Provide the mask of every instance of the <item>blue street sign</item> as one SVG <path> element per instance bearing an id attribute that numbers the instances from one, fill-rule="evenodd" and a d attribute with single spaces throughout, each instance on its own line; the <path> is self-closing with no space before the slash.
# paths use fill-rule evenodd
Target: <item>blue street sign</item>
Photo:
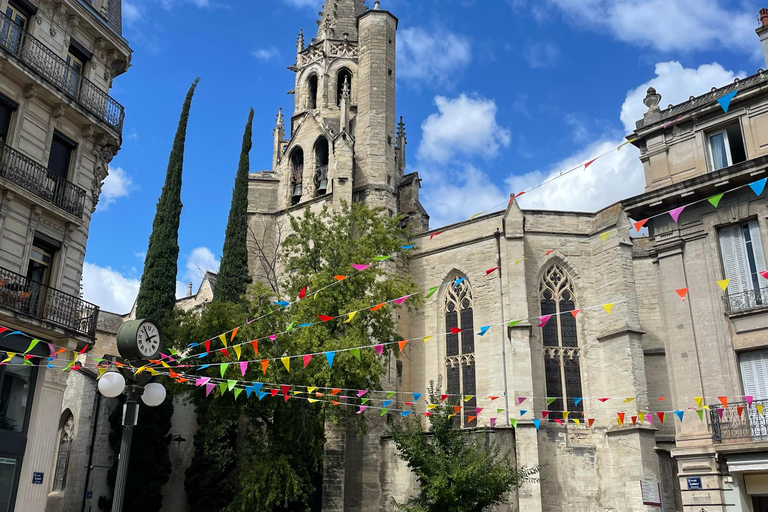
<path id="1" fill-rule="evenodd" d="M 33 476 L 32 481 L 33 484 L 41 484 L 43 483 L 44 473 L 42 472 L 33 472 Z"/>
<path id="2" fill-rule="evenodd" d="M 702 488 L 702 481 L 700 477 L 689 477 L 685 480 L 687 480 L 687 485 L 689 490 L 695 489 L 696 490 L 701 490 Z"/>

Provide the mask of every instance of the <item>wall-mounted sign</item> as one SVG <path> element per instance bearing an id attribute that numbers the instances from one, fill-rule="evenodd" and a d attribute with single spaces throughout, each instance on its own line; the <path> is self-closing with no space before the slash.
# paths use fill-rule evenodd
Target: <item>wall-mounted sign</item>
<path id="1" fill-rule="evenodd" d="M 44 474 L 43 472 L 33 472 L 32 480 L 32 484 L 43 484 Z"/>
<path id="2" fill-rule="evenodd" d="M 688 477 L 686 478 L 687 484 L 687 488 L 690 490 L 701 490 L 702 488 L 702 482 L 701 477 Z"/>
<path id="3" fill-rule="evenodd" d="M 660 485 L 658 482 L 648 481 L 641 481 L 641 488 L 643 503 L 645 505 L 649 505 L 661 507 L 662 506 L 661 499 Z"/>

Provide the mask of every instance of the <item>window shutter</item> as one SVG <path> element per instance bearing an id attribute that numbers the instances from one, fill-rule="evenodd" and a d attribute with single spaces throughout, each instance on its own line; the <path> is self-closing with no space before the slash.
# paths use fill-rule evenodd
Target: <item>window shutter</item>
<path id="1" fill-rule="evenodd" d="M 763 246 L 760 234 L 759 224 L 757 220 L 749 220 L 749 227 L 750 235 L 752 242 L 752 246 L 754 254 L 756 268 L 758 272 L 767 270 L 763 249 Z"/>
<path id="2" fill-rule="evenodd" d="M 746 291 L 751 290 L 749 269 L 746 262 L 743 238 L 741 232 L 740 225 L 736 224 L 719 229 L 719 238 L 724 269 L 726 278 L 731 280 L 728 289 L 728 293 L 732 295 Z"/>
<path id="3" fill-rule="evenodd" d="M 744 394 L 753 396 L 755 400 L 768 399 L 768 350 L 762 350 L 743 353 L 739 358 L 744 390 Z"/>
<path id="4" fill-rule="evenodd" d="M 53 175 L 66 179 L 68 175 L 72 149 L 72 147 L 64 141 L 58 137 L 54 136 L 49 157 L 48 168 Z"/>

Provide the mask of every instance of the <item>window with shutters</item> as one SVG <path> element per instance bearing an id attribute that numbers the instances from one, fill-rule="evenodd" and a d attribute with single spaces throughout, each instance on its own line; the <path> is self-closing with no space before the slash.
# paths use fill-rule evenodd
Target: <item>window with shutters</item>
<path id="1" fill-rule="evenodd" d="M 721 228 L 718 233 L 725 278 L 730 280 L 727 288 L 728 292 L 726 303 L 729 311 L 740 311 L 768 305 L 768 288 L 761 288 L 761 278 L 759 272 L 766 270 L 766 265 L 758 221 L 751 220 Z"/>
<path id="2" fill-rule="evenodd" d="M 540 282 L 539 297 L 542 316 L 552 315 L 542 329 L 547 400 L 550 419 L 561 419 L 564 411 L 569 411 L 569 418 L 581 418 L 583 414 L 580 368 L 580 349 L 578 343 L 575 310 L 576 312 L 575 297 L 571 281 L 565 269 L 556 262 L 546 270 Z"/>
<path id="3" fill-rule="evenodd" d="M 476 420 L 469 421 L 470 417 L 476 416 L 475 409 L 477 405 L 476 394 L 476 385 L 473 314 L 473 304 L 470 284 L 464 276 L 455 275 L 448 284 L 445 295 L 444 308 L 446 340 L 446 356 L 447 394 L 458 395 L 459 399 L 456 405 L 461 405 L 463 409 L 456 415 L 458 424 L 465 426 L 476 426 Z M 458 329 L 462 332 L 450 333 Z"/>
<path id="4" fill-rule="evenodd" d="M 739 364 L 742 376 L 743 392 L 744 396 L 752 396 L 752 402 L 754 406 L 747 408 L 752 436 L 764 438 L 768 433 L 768 350 L 758 350 L 739 354 Z M 761 405 L 762 411 L 758 411 L 757 405 Z"/>
<path id="5" fill-rule="evenodd" d="M 52 140 L 48 166 L 49 173 L 62 179 L 66 180 L 68 176 L 72 154 L 76 146 L 74 142 L 63 136 L 58 133 L 55 133 Z"/>

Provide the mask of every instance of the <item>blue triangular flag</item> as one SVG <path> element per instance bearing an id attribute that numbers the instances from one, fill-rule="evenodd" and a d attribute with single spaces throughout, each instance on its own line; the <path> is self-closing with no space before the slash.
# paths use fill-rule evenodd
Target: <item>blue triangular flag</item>
<path id="1" fill-rule="evenodd" d="M 263 386 L 263 383 L 256 383 L 254 382 L 252 387 L 254 392 L 256 393 L 260 393 Z"/>
<path id="2" fill-rule="evenodd" d="M 467 278 L 463 277 L 465 278 L 456 279 L 455 284 L 456 288 L 457 287 Z"/>
<path id="3" fill-rule="evenodd" d="M 197 356 L 197 358 L 202 358 L 207 356 L 208 355 L 207 351 L 206 353 L 203 353 Z"/>
<path id="4" fill-rule="evenodd" d="M 252 394 L 254 390 L 252 386 L 245 385 L 245 389 L 247 396 L 247 398 L 250 398 L 251 392 Z"/>
<path id="5" fill-rule="evenodd" d="M 205 364 L 207 365 L 203 365 L 198 368 L 201 370 L 205 369 L 211 366 L 210 364 Z"/>
<path id="6" fill-rule="evenodd" d="M 539 430 L 540 424 L 540 420 L 536 419 L 534 419 L 532 420 L 537 430 Z"/>
<path id="7" fill-rule="evenodd" d="M 261 400 L 270 393 L 264 392 L 260 392 L 259 395 L 259 400 Z"/>
<path id="8" fill-rule="evenodd" d="M 307 327 L 313 325 L 312 323 L 303 323 L 305 324 L 301 324 L 296 328 L 300 328 Z"/>
<path id="9" fill-rule="evenodd" d="M 750 188 L 754 191 L 757 196 L 761 195 L 765 187 L 768 180 L 768 178 L 764 178 L 762 179 L 749 184 Z"/>
<path id="10" fill-rule="evenodd" d="M 521 416 L 524 416 L 526 414 L 527 410 L 521 410 L 520 413 Z"/>
<path id="11" fill-rule="evenodd" d="M 575 398 L 574 401 L 574 405 L 576 406 L 580 405 L 579 404 L 582 400 L 582 398 Z"/>
<path id="12" fill-rule="evenodd" d="M 391 404 L 394 402 L 390 400 L 386 400 L 382 405 L 382 407 L 386 408 Z"/>
<path id="13" fill-rule="evenodd" d="M 274 302 L 275 305 L 278 305 L 282 307 L 285 307 L 290 304 L 286 301 L 282 300 L 283 301 Z"/>
<path id="14" fill-rule="evenodd" d="M 326 352 L 326 357 L 330 368 L 332 368 L 333 363 L 335 356 L 335 352 Z"/>
<path id="15" fill-rule="evenodd" d="M 728 111 L 729 105 L 734 96 L 737 94 L 738 90 L 734 90 L 734 91 L 719 98 L 718 101 L 721 106 L 725 112 L 726 114 Z"/>
<path id="16" fill-rule="evenodd" d="M 15 331 L 14 331 L 3 336 L 6 337 L 17 334 L 25 334 L 21 331 L 17 331 L 19 330 Z"/>
<path id="17" fill-rule="evenodd" d="M 684 410 L 678 410 L 678 411 L 674 411 L 674 414 L 677 415 L 681 422 L 683 421 Z"/>
<path id="18" fill-rule="evenodd" d="M 420 393 L 413 393 L 414 402 L 418 401 L 418 400 L 422 394 Z"/>
<path id="19" fill-rule="evenodd" d="M 51 364 L 47 364 L 46 367 L 49 368 L 58 368 L 55 365 Z"/>
<path id="20" fill-rule="evenodd" d="M 489 330 L 490 326 L 483 326 L 485 327 L 481 327 L 481 329 L 479 333 L 477 334 L 480 336 L 482 336 Z"/>
<path id="21" fill-rule="evenodd" d="M 188 345 L 187 348 L 193 348 L 199 346 L 199 343 L 192 343 Z"/>
<path id="22" fill-rule="evenodd" d="M 411 411 L 404 411 L 400 414 L 404 417 L 407 416 L 413 412 Z"/>
<path id="23" fill-rule="evenodd" d="M 414 245 L 409 245 L 405 246 L 401 246 L 401 249 L 408 250 L 414 248 Z"/>

